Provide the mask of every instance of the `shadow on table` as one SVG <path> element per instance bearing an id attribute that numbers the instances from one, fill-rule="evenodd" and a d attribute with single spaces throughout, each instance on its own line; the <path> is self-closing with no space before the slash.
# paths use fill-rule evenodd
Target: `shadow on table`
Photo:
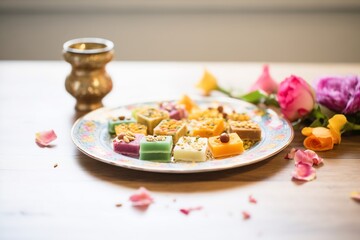
<path id="1" fill-rule="evenodd" d="M 281 153 L 264 161 L 250 165 L 226 170 L 211 172 L 183 174 L 156 173 L 127 169 L 107 164 L 93 159 L 83 154 L 79 150 L 76 157 L 80 165 L 85 171 L 102 180 L 114 184 L 136 189 L 141 186 L 149 187 L 154 191 L 181 192 L 211 191 L 248 185 L 267 180 L 273 177 L 290 163 L 282 158 Z"/>

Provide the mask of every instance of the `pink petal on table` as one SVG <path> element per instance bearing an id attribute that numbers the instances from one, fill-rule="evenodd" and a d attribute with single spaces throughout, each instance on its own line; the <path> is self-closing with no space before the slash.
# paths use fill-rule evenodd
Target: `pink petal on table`
<path id="1" fill-rule="evenodd" d="M 292 148 L 288 154 L 287 153 L 285 157 L 283 158 L 287 159 L 291 160 L 289 159 L 294 159 L 295 153 L 299 150 L 295 148 Z"/>
<path id="2" fill-rule="evenodd" d="M 310 181 L 315 179 L 316 177 L 316 170 L 310 165 L 305 163 L 299 162 L 299 163 L 295 165 L 295 169 L 292 173 L 292 177 L 295 179 L 305 181 Z"/>
<path id="3" fill-rule="evenodd" d="M 257 201 L 251 194 L 249 197 L 249 202 L 255 204 L 257 203 Z"/>
<path id="4" fill-rule="evenodd" d="M 251 216 L 248 212 L 244 211 L 242 213 L 244 221 L 245 220 L 246 220 L 250 218 Z"/>
<path id="5" fill-rule="evenodd" d="M 129 197 L 131 198 L 129 198 L 132 203 L 133 206 L 138 207 L 146 207 L 152 203 L 153 203 L 153 199 L 147 189 L 143 187 L 140 187 L 134 194 Z"/>
<path id="6" fill-rule="evenodd" d="M 304 152 L 309 156 L 307 157 L 311 158 L 314 165 L 319 165 L 323 163 L 323 159 L 317 155 L 314 151 L 310 150 L 306 150 Z"/>
<path id="7" fill-rule="evenodd" d="M 294 158 L 295 164 L 302 163 L 307 164 L 311 166 L 316 165 L 320 165 L 322 162 L 323 164 L 323 159 L 317 155 L 314 151 L 310 150 L 304 150 L 306 151 L 300 150 L 299 150 L 295 152 Z"/>
<path id="8" fill-rule="evenodd" d="M 185 208 L 180 209 L 180 212 L 186 215 L 188 215 L 193 211 L 203 210 L 202 209 L 203 207 L 201 206 L 197 206 L 199 207 Z"/>
<path id="9" fill-rule="evenodd" d="M 356 191 L 352 191 L 354 192 L 351 192 L 350 196 L 352 199 L 360 202 L 360 192 Z"/>
<path id="10" fill-rule="evenodd" d="M 54 131 L 55 130 L 48 130 L 50 131 L 46 131 L 38 132 L 36 133 L 36 137 L 35 139 L 36 143 L 37 143 L 42 146 L 48 146 L 51 142 L 57 138 L 57 136 Z"/>

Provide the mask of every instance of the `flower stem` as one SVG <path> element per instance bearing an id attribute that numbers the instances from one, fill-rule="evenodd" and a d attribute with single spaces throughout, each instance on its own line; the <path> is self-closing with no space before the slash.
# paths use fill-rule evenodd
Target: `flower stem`
<path id="1" fill-rule="evenodd" d="M 229 93 L 231 92 L 219 86 L 217 88 L 218 91 L 230 97 L 232 97 L 231 93 Z"/>

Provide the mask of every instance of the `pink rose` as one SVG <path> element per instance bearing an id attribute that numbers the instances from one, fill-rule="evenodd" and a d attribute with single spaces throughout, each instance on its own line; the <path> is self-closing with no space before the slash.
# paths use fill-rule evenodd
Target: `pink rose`
<path id="1" fill-rule="evenodd" d="M 280 105 L 281 111 L 286 118 L 291 121 L 294 121 L 306 115 L 313 109 L 315 102 L 314 98 L 313 93 L 310 87 L 302 78 L 292 75 L 283 81 L 281 81 L 277 97 Z"/>
<path id="2" fill-rule="evenodd" d="M 271 77 L 269 73 L 269 69 L 268 65 L 264 65 L 263 67 L 263 71 L 261 75 L 255 83 L 251 86 L 250 91 L 253 91 L 261 89 L 269 94 L 274 93 L 276 93 L 278 89 L 278 83 Z"/>

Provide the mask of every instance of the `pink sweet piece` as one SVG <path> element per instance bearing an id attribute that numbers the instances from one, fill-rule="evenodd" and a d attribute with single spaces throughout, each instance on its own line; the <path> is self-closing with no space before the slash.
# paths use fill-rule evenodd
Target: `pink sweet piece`
<path id="1" fill-rule="evenodd" d="M 150 193 L 146 188 L 142 187 L 141 187 L 132 195 L 131 195 L 129 199 L 134 207 L 146 207 L 153 203 L 153 199 L 150 194 Z"/>
<path id="2" fill-rule="evenodd" d="M 169 112 L 169 116 L 171 119 L 180 120 L 184 118 L 186 118 L 187 114 L 184 106 L 175 104 L 176 103 L 168 102 L 161 102 L 159 106 L 160 109 Z"/>
<path id="3" fill-rule="evenodd" d="M 302 151 L 304 150 L 299 150 L 295 152 L 294 157 L 295 164 L 301 163 L 306 164 L 307 164 L 310 166 L 317 165 L 321 165 L 319 164 L 323 163 L 323 159 L 317 155 L 314 151 L 310 150 L 308 150 Z"/>
<path id="4" fill-rule="evenodd" d="M 113 141 L 113 148 L 115 152 L 128 156 L 132 157 L 137 158 L 139 157 L 140 143 L 141 140 L 144 135 L 142 134 L 134 134 L 135 139 L 131 141 L 127 142 L 126 142 L 122 139 L 119 140 L 119 136 L 116 137 Z"/>
<path id="5" fill-rule="evenodd" d="M 285 155 L 284 159 L 290 159 L 288 160 L 294 159 L 295 154 L 298 149 L 294 148 L 293 147 L 287 155 L 286 153 L 286 157 Z"/>
<path id="6" fill-rule="evenodd" d="M 257 201 L 251 194 L 249 197 L 249 202 L 255 204 L 257 203 Z"/>
<path id="7" fill-rule="evenodd" d="M 48 130 L 50 131 L 46 131 L 38 132 L 36 133 L 36 137 L 35 139 L 36 143 L 40 145 L 41 146 L 47 146 L 53 141 L 57 138 L 57 136 L 54 131 L 55 130 Z"/>
<path id="8" fill-rule="evenodd" d="M 253 91 L 261 89 L 269 94 L 277 92 L 279 85 L 270 75 L 269 73 L 269 69 L 268 65 L 264 65 L 263 67 L 263 71 L 261 75 L 255 83 L 251 86 L 250 91 Z"/>
<path id="9" fill-rule="evenodd" d="M 193 211 L 203 210 L 201 209 L 204 207 L 198 206 L 196 207 L 188 208 L 184 208 L 180 209 L 180 212 L 186 215 L 188 215 Z"/>
<path id="10" fill-rule="evenodd" d="M 350 197 L 354 200 L 360 202 L 360 192 L 358 191 L 353 191 L 352 193 L 351 191 Z"/>
<path id="11" fill-rule="evenodd" d="M 242 213 L 244 221 L 245 220 L 246 220 L 250 218 L 251 216 L 248 212 L 244 211 Z"/>
<path id="12" fill-rule="evenodd" d="M 316 177 L 316 170 L 310 165 L 306 163 L 300 162 L 295 165 L 295 169 L 292 173 L 292 177 L 295 179 L 303 181 L 310 181 L 315 179 Z"/>

